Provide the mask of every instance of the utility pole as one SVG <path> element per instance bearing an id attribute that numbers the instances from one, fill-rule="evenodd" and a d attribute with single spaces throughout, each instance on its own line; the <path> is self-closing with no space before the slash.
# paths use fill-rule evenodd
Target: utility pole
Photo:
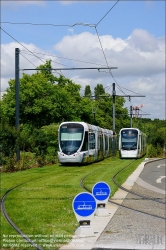
<path id="1" fill-rule="evenodd" d="M 132 106 L 130 106 L 130 126 L 132 129 L 132 114 L 133 114 L 132 110 Z"/>
<path id="2" fill-rule="evenodd" d="M 16 99 L 16 129 L 18 134 L 19 130 L 19 107 L 20 109 L 19 104 L 20 100 L 19 99 L 20 84 L 19 83 L 19 55 L 20 51 L 19 48 L 15 48 L 15 83 Z M 17 148 L 16 153 L 16 157 L 17 163 L 20 159 L 20 150 L 18 145 Z"/>
<path id="3" fill-rule="evenodd" d="M 117 67 L 98 67 L 80 68 L 50 68 L 30 69 L 20 69 L 19 66 L 19 55 L 20 51 L 19 48 L 15 48 L 15 75 L 16 93 L 16 128 L 18 132 L 19 130 L 19 106 L 20 100 L 19 95 L 20 91 L 19 76 L 19 72 L 20 70 L 24 71 L 33 70 L 51 70 L 49 71 L 56 70 L 86 70 L 84 69 L 92 70 L 97 69 L 99 71 L 101 69 L 109 69 L 109 70 L 113 69 L 117 69 Z M 19 161 L 20 159 L 20 150 L 18 145 L 16 153 L 16 160 Z M 94 120 L 95 118 L 95 112 L 94 114 Z"/>
<path id="4" fill-rule="evenodd" d="M 116 154 L 116 138 L 115 123 L 115 97 L 118 96 L 129 97 L 129 99 L 130 101 L 131 95 L 116 95 L 115 87 L 115 83 L 113 83 L 113 88 L 112 92 L 113 100 L 113 156 L 117 155 Z M 141 95 L 138 96 L 137 94 L 136 96 L 131 96 L 133 97 L 146 97 Z M 130 126 L 132 127 L 132 113 L 131 116 L 131 122 Z M 133 108 L 131 107 L 130 107 L 131 109 Z"/>
<path id="5" fill-rule="evenodd" d="M 115 98 L 116 94 L 115 87 L 115 83 L 113 83 L 112 98 L 113 96 L 113 156 L 117 155 L 116 154 L 116 139 L 115 124 Z"/>
<path id="6" fill-rule="evenodd" d="M 117 96 L 128 97 L 130 101 L 131 96 L 132 97 L 146 97 L 143 95 L 131 95 L 133 96 L 129 95 L 116 95 L 115 87 L 115 83 L 113 83 L 112 86 L 113 86 L 112 90 L 113 106 L 113 156 L 117 155 L 116 154 L 116 138 L 115 123 L 115 115 L 116 117 L 115 108 L 115 97 Z M 130 108 L 131 123 L 130 125 L 132 128 L 132 105 Z M 102 97 L 100 98 L 105 97 L 109 97 L 105 95 L 105 96 L 103 95 L 99 97 Z M 95 96 L 90 96 L 93 97 Z"/>

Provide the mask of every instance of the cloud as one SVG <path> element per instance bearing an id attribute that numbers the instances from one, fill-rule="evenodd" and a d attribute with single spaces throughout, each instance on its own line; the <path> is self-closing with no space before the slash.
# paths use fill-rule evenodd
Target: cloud
<path id="1" fill-rule="evenodd" d="M 123 88 L 124 93 L 123 93 L 117 88 L 117 94 L 125 94 L 134 95 L 137 93 L 140 95 L 144 95 L 147 97 L 142 97 L 132 98 L 132 102 L 133 106 L 139 105 L 142 103 L 146 103 L 143 109 L 147 113 L 151 113 L 151 117 L 155 118 L 165 119 L 163 111 L 165 107 L 165 38 L 157 38 L 145 30 L 139 29 L 135 29 L 127 39 L 116 38 L 116 39 L 109 35 L 100 36 L 100 40 L 109 66 L 114 67 L 118 67 L 118 69 L 112 71 L 113 76 L 119 85 Z M 79 34 L 75 34 L 70 36 L 66 36 L 54 46 L 54 49 L 67 57 L 93 63 L 95 64 L 81 63 L 73 60 L 73 66 L 76 67 L 82 66 L 83 67 L 94 67 L 98 64 L 103 65 L 107 65 L 97 35 L 86 32 Z M 98 83 L 102 83 L 105 87 L 115 81 L 113 80 L 108 72 L 107 74 L 103 72 L 99 73 L 95 71 L 88 71 L 83 70 L 76 74 L 71 78 L 83 86 L 90 85 L 92 90 Z M 126 100 L 126 106 L 128 107 L 132 104 Z M 108 93 L 112 94 L 112 87 Z"/>
<path id="2" fill-rule="evenodd" d="M 6 1 L 2 0 L 4 1 L 1 1 L 2 8 L 3 7 L 15 8 L 19 6 L 32 5 L 36 5 L 45 6 L 46 2 L 45 0 L 40 0 L 36 1 L 30 0 L 26 1 L 22 0 L 24 1 L 19 0 L 21 1 L 16 0 L 15 2 L 15 0 L 9 1 L 8 0 Z"/>
<path id="3" fill-rule="evenodd" d="M 145 30 L 140 29 L 136 29 L 132 32 L 131 36 L 127 39 L 128 44 L 133 48 L 135 48 L 137 50 L 144 52 L 153 52 L 158 50 L 159 49 L 157 41 L 154 36 L 150 34 Z"/>
<path id="4" fill-rule="evenodd" d="M 118 67 L 116 76 L 139 75 L 146 76 L 153 74 L 160 73 L 165 71 L 165 42 L 163 38 L 157 38 L 153 36 L 146 31 L 139 29 L 135 29 L 132 33 L 126 40 L 119 38 L 114 39 L 111 35 L 104 35 L 100 37 L 102 48 L 101 47 L 99 40 L 97 36 L 88 32 L 84 32 L 76 35 L 66 36 L 58 43 L 53 48 L 67 57 L 72 58 L 77 60 L 88 61 L 95 64 L 96 63 L 106 65 L 105 56 L 110 67 Z M 73 61 L 73 65 L 78 65 L 78 63 Z M 102 49 L 105 51 L 103 55 Z"/>
<path id="5" fill-rule="evenodd" d="M 102 84 L 105 87 L 110 84 L 109 94 L 112 94 L 111 84 L 116 81 L 116 93 L 120 95 L 138 93 L 140 95 L 145 95 L 146 97 L 131 98 L 132 102 L 126 101 L 125 105 L 129 108 L 131 104 L 134 106 L 144 103 L 145 105 L 142 109 L 151 114 L 150 118 L 155 119 L 153 118 L 165 119 L 165 51 L 165 38 L 158 38 L 143 30 L 135 29 L 127 39 L 116 38 L 116 39 L 109 35 L 100 36 L 100 40 L 109 66 L 114 67 L 118 67 L 118 69 L 112 71 L 114 78 L 114 80 L 108 72 L 100 72 L 97 70 L 67 70 L 63 71 L 64 76 L 70 78 L 76 83 L 81 84 L 83 92 L 86 85 L 90 85 L 92 91 L 97 84 Z M 20 68 L 35 68 L 29 61 L 31 61 L 36 67 L 44 63 L 45 60 L 53 59 L 53 63 L 52 64 L 53 68 L 58 67 L 54 62 L 63 63 L 71 67 L 95 67 L 107 65 L 97 35 L 86 32 L 78 34 L 73 34 L 66 36 L 56 44 L 54 46 L 55 53 L 63 57 L 75 60 L 70 60 L 37 54 L 42 57 L 43 63 L 39 58 L 35 57 L 31 54 L 31 56 L 22 51 L 23 55 L 22 57 L 20 54 Z M 15 73 L 15 48 L 20 47 L 20 49 L 25 51 L 26 50 L 17 43 L 13 42 L 8 44 L 2 44 L 1 49 L 1 83 L 3 92 L 7 86 L 7 82 L 10 78 L 14 79 Z M 33 52 L 44 53 L 48 53 L 32 44 L 27 44 L 23 43 L 23 45 Z M 118 87 L 119 85 L 124 92 L 122 92 Z M 33 73 L 28 71 L 26 74 Z M 24 56 L 28 58 L 28 60 L 23 57 Z"/>
<path id="6" fill-rule="evenodd" d="M 78 3 L 80 1 L 78 1 L 74 0 L 76 1 L 71 1 L 67 0 L 67 1 L 60 0 L 59 2 L 63 5 L 68 5 Z"/>
<path id="7" fill-rule="evenodd" d="M 8 85 L 8 80 L 11 79 L 9 78 L 14 79 L 15 75 L 15 48 L 19 48 L 20 50 L 20 57 L 19 55 L 20 60 L 19 64 L 20 68 L 20 76 L 21 78 L 22 69 L 31 68 L 35 69 L 37 67 L 42 64 L 43 64 L 48 60 L 53 59 L 51 60 L 55 61 L 55 58 L 50 56 L 44 55 L 42 55 L 47 53 L 33 44 L 28 44 L 22 43 L 23 46 L 22 46 L 15 42 L 11 42 L 11 43 L 1 45 L 1 91 L 4 91 Z M 26 71 L 23 73 L 31 74 L 35 72 L 36 71 Z M 59 59 L 56 59 L 56 63 L 60 63 Z"/>
<path id="8" fill-rule="evenodd" d="M 68 31 L 72 36 L 74 33 L 74 29 L 73 28 L 69 28 Z"/>

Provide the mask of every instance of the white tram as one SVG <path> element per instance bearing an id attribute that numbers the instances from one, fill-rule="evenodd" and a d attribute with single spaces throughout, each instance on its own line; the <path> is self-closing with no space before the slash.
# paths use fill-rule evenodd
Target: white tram
<path id="1" fill-rule="evenodd" d="M 121 158 L 140 158 L 146 154 L 146 134 L 145 134 L 138 129 L 136 128 L 124 128 L 120 130 L 119 135 L 119 153 Z"/>
<path id="2" fill-rule="evenodd" d="M 61 164 L 76 163 L 82 164 L 86 164 L 101 160 L 112 155 L 112 145 L 113 131 L 111 130 L 101 128 L 97 126 L 88 124 L 84 122 L 64 122 L 60 124 L 58 132 L 58 140 L 59 144 L 58 159 Z"/>

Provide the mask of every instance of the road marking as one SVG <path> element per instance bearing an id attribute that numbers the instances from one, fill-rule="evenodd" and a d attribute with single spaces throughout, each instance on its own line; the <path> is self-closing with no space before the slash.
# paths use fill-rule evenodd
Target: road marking
<path id="1" fill-rule="evenodd" d="M 157 179 L 156 182 L 158 183 L 162 183 L 162 179 L 165 178 L 166 178 L 166 176 L 159 176 L 161 177 Z"/>
<path id="2" fill-rule="evenodd" d="M 157 168 L 164 167 L 166 167 L 166 164 L 160 164 L 162 165 L 158 165 Z"/>

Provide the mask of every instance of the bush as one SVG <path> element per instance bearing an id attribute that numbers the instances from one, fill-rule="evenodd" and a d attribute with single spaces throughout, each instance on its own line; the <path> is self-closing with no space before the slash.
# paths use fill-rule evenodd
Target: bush
<path id="1" fill-rule="evenodd" d="M 16 170 L 15 167 L 15 163 L 16 163 L 14 158 L 12 153 L 11 155 L 10 155 L 7 157 L 3 157 L 2 159 L 3 171 L 6 172 L 14 172 Z"/>
<path id="2" fill-rule="evenodd" d="M 21 152 L 20 156 L 20 160 L 18 166 L 19 164 L 18 169 L 19 170 L 23 170 L 31 168 L 37 165 L 36 164 L 35 154 L 30 152 Z"/>
<path id="3" fill-rule="evenodd" d="M 13 126 L 13 128 L 9 126 L 6 124 L 2 124 L 0 133 L 1 149 L 1 155 L 0 157 L 4 156 L 5 158 L 6 156 L 10 157 L 14 156 L 14 153 L 16 149 L 19 142 L 19 135 L 15 128 Z"/>
<path id="4" fill-rule="evenodd" d="M 160 157 L 164 157 L 165 153 L 164 155 L 164 151 L 163 148 L 159 145 L 161 144 L 157 144 L 157 146 L 156 147 L 151 144 L 150 145 L 149 144 L 147 148 L 147 152 L 146 156 L 150 158 Z"/>

